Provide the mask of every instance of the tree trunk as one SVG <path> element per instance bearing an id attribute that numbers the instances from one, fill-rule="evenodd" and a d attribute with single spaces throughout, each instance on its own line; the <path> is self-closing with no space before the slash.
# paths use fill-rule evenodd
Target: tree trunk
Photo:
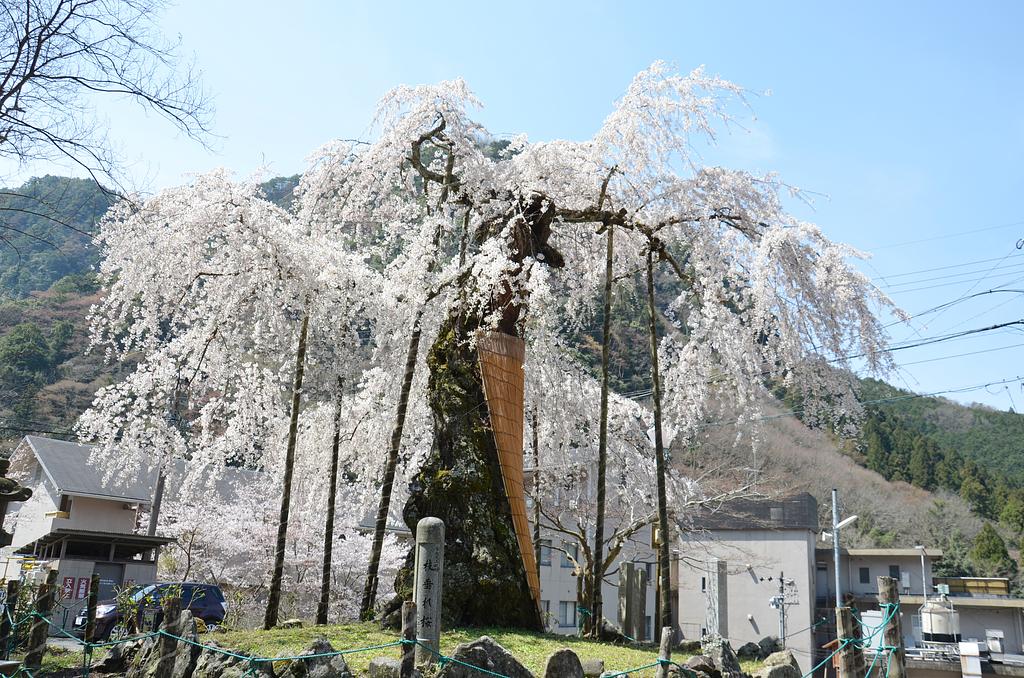
<path id="1" fill-rule="evenodd" d="M 606 264 L 605 270 L 603 334 L 601 360 L 601 391 L 598 458 L 597 463 L 597 491 L 595 529 L 591 578 L 591 613 L 588 617 L 591 625 L 590 630 L 594 638 L 599 638 L 602 626 L 602 593 L 601 589 L 603 565 L 602 559 L 604 532 L 608 430 L 609 362 L 612 285 L 613 281 L 614 227 L 609 224 L 607 231 Z"/>
<path id="2" fill-rule="evenodd" d="M 658 529 L 660 533 L 658 549 L 659 599 L 660 618 L 654 628 L 672 627 L 669 540 L 670 536 L 667 507 L 666 478 L 667 472 L 662 430 L 661 391 L 658 358 L 658 342 L 655 297 L 653 272 L 654 264 L 654 252 L 648 252 L 647 263 L 647 290 L 649 317 L 650 351 L 654 421 L 656 471 L 657 475 Z"/>
<path id="3" fill-rule="evenodd" d="M 416 367 L 421 337 L 421 322 L 422 313 L 418 313 L 414 321 L 408 347 L 404 375 L 398 403 L 395 422 L 392 432 L 384 472 L 371 552 L 360 610 L 360 618 L 366 620 L 372 617 L 374 604 L 377 595 L 379 564 L 386 528 L 401 442 L 408 406 L 408 402 Z M 415 526 L 411 529 L 415 535 Z"/>
<path id="4" fill-rule="evenodd" d="M 293 386 L 289 430 L 286 454 L 275 558 L 263 628 L 268 630 L 277 625 L 279 612 L 290 507 L 290 497 L 297 437 L 297 431 L 308 331 L 309 313 L 308 306 L 303 314 L 296 356 L 296 363 Z"/>
<path id="5" fill-rule="evenodd" d="M 429 369 L 428 401 L 434 420 L 434 444 L 423 466 L 410 484 L 410 496 L 404 510 L 405 523 L 413 532 L 419 519 L 434 516 L 444 521 L 446 538 L 442 622 L 447 626 L 497 626 L 539 629 L 541 619 L 530 591 L 502 479 L 494 436 L 491 428 L 476 349 L 466 340 L 480 330 L 480 317 L 455 311 L 445 320 L 427 358 Z M 411 552 L 396 581 L 396 591 L 403 600 L 411 596 L 413 559 Z"/>
<path id="6" fill-rule="evenodd" d="M 336 392 L 336 408 L 333 425 L 334 426 L 329 487 L 329 492 L 325 524 L 323 561 L 320 599 L 318 605 L 316 615 L 316 624 L 323 625 L 328 624 L 328 613 L 331 585 L 331 572 L 334 530 L 341 425 L 341 416 L 343 392 L 343 379 L 339 375 L 337 379 Z"/>

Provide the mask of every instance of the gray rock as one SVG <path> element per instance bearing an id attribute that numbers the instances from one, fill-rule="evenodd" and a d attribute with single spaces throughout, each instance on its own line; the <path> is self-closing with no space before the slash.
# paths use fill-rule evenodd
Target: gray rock
<path id="1" fill-rule="evenodd" d="M 304 625 L 301 619 L 293 618 L 281 622 L 277 624 L 276 628 L 283 629 L 289 629 L 300 628 Z"/>
<path id="2" fill-rule="evenodd" d="M 702 653 L 711 659 L 724 678 L 740 678 L 743 674 L 738 659 L 732 649 L 729 641 L 715 634 L 711 634 L 702 638 Z"/>
<path id="3" fill-rule="evenodd" d="M 800 667 L 791 650 L 785 650 L 773 653 L 766 658 L 762 667 L 756 673 L 757 678 L 801 678 L 802 674 Z"/>
<path id="4" fill-rule="evenodd" d="M 681 640 L 675 648 L 682 654 L 693 654 L 701 652 L 701 640 Z"/>
<path id="5" fill-rule="evenodd" d="M 381 657 L 373 657 L 369 663 L 368 672 L 370 678 L 399 678 L 401 662 L 393 658 Z"/>
<path id="6" fill-rule="evenodd" d="M 583 673 L 586 678 L 598 678 L 605 670 L 605 664 L 602 659 L 588 659 L 582 660 L 582 665 Z"/>
<path id="7" fill-rule="evenodd" d="M 99 673 L 114 673 L 121 674 L 125 673 L 129 665 L 141 650 L 144 643 L 143 639 L 139 639 L 116 645 L 111 647 L 109 652 L 105 658 L 100 662 L 92 666 L 92 671 Z"/>
<path id="8" fill-rule="evenodd" d="M 584 678 L 585 675 L 583 667 L 577 655 L 571 650 L 567 648 L 561 648 L 550 655 L 545 666 L 544 678 Z"/>
<path id="9" fill-rule="evenodd" d="M 703 676 L 710 678 L 721 678 L 721 672 L 714 663 L 712 659 L 705 655 L 697 655 L 690 658 L 684 665 L 688 669 Z"/>
<path id="10" fill-rule="evenodd" d="M 241 678 L 248 670 L 253 669 L 253 674 L 260 676 L 270 675 L 270 667 L 262 663 L 253 665 L 243 659 L 209 649 L 203 649 L 196 661 L 193 678 L 207 677 L 216 678 Z M 216 643 L 209 641 L 203 644 L 212 647 L 221 647 Z"/>
<path id="11" fill-rule="evenodd" d="M 289 662 L 287 669 L 278 675 L 282 678 L 352 678 L 352 674 L 343 655 L 335 655 L 328 656 L 319 656 L 308 659 L 295 659 Z M 307 650 L 299 655 L 322 655 L 336 652 L 335 648 L 323 637 L 315 640 Z"/>
<path id="12" fill-rule="evenodd" d="M 766 636 L 758 642 L 759 649 L 758 658 L 760 659 L 764 659 L 770 655 L 783 649 L 781 643 L 777 637 L 771 636 Z"/>
<path id="13" fill-rule="evenodd" d="M 483 636 L 477 640 L 457 646 L 453 654 L 452 658 L 464 663 L 513 678 L 533 678 L 532 674 L 507 651 L 491 638 L 487 636 Z M 480 672 L 454 662 L 447 662 L 438 674 L 438 678 L 480 678 Z"/>
<path id="14" fill-rule="evenodd" d="M 748 642 L 736 649 L 736 654 L 738 658 L 747 660 L 760 658 L 761 649 L 759 643 Z"/>

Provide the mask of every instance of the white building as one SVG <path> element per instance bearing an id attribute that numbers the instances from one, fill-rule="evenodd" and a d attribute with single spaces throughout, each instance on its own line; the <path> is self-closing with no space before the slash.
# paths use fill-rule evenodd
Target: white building
<path id="1" fill-rule="evenodd" d="M 92 574 L 100 574 L 100 599 L 113 598 L 116 590 L 126 585 L 155 581 L 159 548 L 174 540 L 135 533 L 141 509 L 148 508 L 153 484 L 140 477 L 106 479 L 101 471 L 88 463 L 90 446 L 28 435 L 12 453 L 9 475 L 34 491 L 27 501 L 9 505 L 4 520 L 5 528 L 14 533 L 11 545 L 2 550 L 5 579 L 19 578 L 25 570 L 57 569 L 60 589 L 56 620 L 68 628 L 84 604 Z"/>
<path id="2" fill-rule="evenodd" d="M 707 633 L 715 633 L 729 639 L 734 648 L 770 636 L 780 637 L 784 620 L 787 647 L 793 650 L 802 667 L 807 667 L 815 646 L 811 627 L 814 622 L 815 544 L 817 529 L 817 502 L 809 493 L 778 500 L 734 500 L 713 511 L 704 512 L 682 527 L 685 531 L 679 547 L 678 584 L 678 627 L 684 639 L 697 640 Z"/>

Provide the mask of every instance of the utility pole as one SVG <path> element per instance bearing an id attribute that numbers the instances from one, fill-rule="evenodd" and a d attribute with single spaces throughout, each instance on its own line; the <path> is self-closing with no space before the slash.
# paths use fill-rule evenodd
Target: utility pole
<path id="1" fill-rule="evenodd" d="M 786 605 L 785 586 L 784 573 L 780 571 L 778 596 L 779 604 L 779 637 L 784 650 L 786 646 Z"/>
<path id="2" fill-rule="evenodd" d="M 841 592 L 840 562 L 839 517 L 838 496 L 837 489 L 833 487 L 832 492 L 832 529 L 834 568 L 835 584 L 835 606 L 837 609 L 842 607 Z"/>

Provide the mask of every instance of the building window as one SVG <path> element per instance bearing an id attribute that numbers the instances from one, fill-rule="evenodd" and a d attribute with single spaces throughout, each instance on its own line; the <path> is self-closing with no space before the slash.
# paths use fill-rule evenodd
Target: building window
<path id="1" fill-rule="evenodd" d="M 72 505 L 72 498 L 68 495 L 61 495 L 60 503 L 59 507 L 59 511 L 64 512 L 70 514 Z"/>
<path id="2" fill-rule="evenodd" d="M 860 567 L 859 570 L 859 582 L 862 584 L 870 584 L 870 571 L 868 567 Z"/>
<path id="3" fill-rule="evenodd" d="M 648 585 L 653 585 L 655 577 L 655 563 L 644 563 L 645 568 L 647 580 Z"/>
<path id="4" fill-rule="evenodd" d="M 896 580 L 899 582 L 901 578 L 901 574 L 899 565 L 889 565 L 889 576 Z"/>
<path id="5" fill-rule="evenodd" d="M 645 616 L 644 628 L 645 632 L 644 639 L 649 641 L 653 638 L 652 631 L 652 617 L 649 615 Z"/>
<path id="6" fill-rule="evenodd" d="M 539 564 L 550 566 L 551 564 L 551 543 L 550 539 L 539 539 L 540 551 L 540 559 Z"/>
<path id="7" fill-rule="evenodd" d="M 565 628 L 575 628 L 577 624 L 576 619 L 576 605 L 575 601 L 559 601 L 559 626 Z"/>
<path id="8" fill-rule="evenodd" d="M 578 560 L 578 543 L 563 542 L 563 551 L 561 557 L 561 568 L 575 568 L 574 561 Z"/>
<path id="9" fill-rule="evenodd" d="M 707 588 L 706 581 L 706 577 L 701 576 L 701 590 L 702 592 L 706 592 Z"/>

